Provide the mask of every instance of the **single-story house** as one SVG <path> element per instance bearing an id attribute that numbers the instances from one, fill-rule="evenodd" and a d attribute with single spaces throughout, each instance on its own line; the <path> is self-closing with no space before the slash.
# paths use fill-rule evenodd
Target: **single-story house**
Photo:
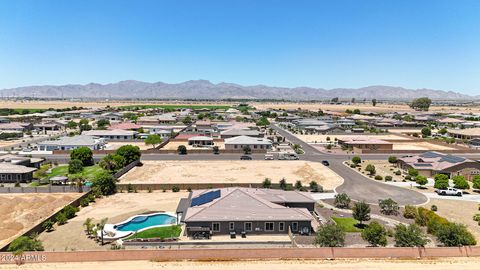
<path id="1" fill-rule="evenodd" d="M 221 132 L 220 134 L 221 138 L 225 139 L 226 138 L 230 138 L 240 136 L 260 137 L 262 134 L 260 131 L 251 129 L 238 129 L 235 128 L 227 130 Z"/>
<path id="2" fill-rule="evenodd" d="M 226 188 L 203 190 L 195 190 L 190 193 L 188 198 L 182 199 L 177 209 L 177 215 L 181 216 L 180 221 L 185 223 L 186 232 L 189 237 L 208 237 L 212 235 L 245 234 L 271 234 L 306 233 L 310 233 L 319 225 L 311 213 L 314 209 L 315 201 L 309 194 L 296 191 L 289 191 L 266 189 L 232 187 Z"/>
<path id="3" fill-rule="evenodd" d="M 212 137 L 202 136 L 196 136 L 188 138 L 188 143 L 189 145 L 198 146 L 213 146 L 214 144 L 213 139 Z"/>
<path id="4" fill-rule="evenodd" d="M 9 123 L 0 123 L 0 130 L 12 130 L 25 132 L 26 131 L 32 130 L 34 126 L 33 125 L 32 123 L 20 122 L 11 122 Z"/>
<path id="5" fill-rule="evenodd" d="M 460 129 L 448 129 L 448 134 L 452 137 L 460 139 L 464 139 L 468 140 L 476 138 L 480 138 L 480 127 L 476 128 Z"/>
<path id="6" fill-rule="evenodd" d="M 480 162 L 465 158 L 441 153 L 434 151 L 430 151 L 419 155 L 403 157 L 397 160 L 397 166 L 405 170 L 412 168 L 418 170 L 419 174 L 427 177 L 431 177 L 437 174 L 445 174 L 452 178 L 453 176 L 462 175 L 468 180 L 472 180 L 474 176 L 480 174 Z"/>
<path id="7" fill-rule="evenodd" d="M 107 141 L 118 141 L 131 140 L 135 139 L 136 131 L 128 130 L 117 129 L 115 130 L 95 130 L 83 131 L 82 134 L 83 135 L 93 136 L 105 139 Z"/>
<path id="8" fill-rule="evenodd" d="M 45 160 L 42 158 L 33 158 L 22 156 L 10 154 L 6 154 L 4 155 L 0 155 L 0 163 L 8 163 L 16 165 L 20 165 L 30 167 L 36 168 L 40 168 L 41 163 Z"/>
<path id="9" fill-rule="evenodd" d="M 244 146 L 248 146 L 253 150 L 270 150 L 272 147 L 272 142 L 269 140 L 264 138 L 260 138 L 245 136 L 236 136 L 238 137 L 229 138 L 225 139 L 225 149 L 228 150 L 239 150 L 243 149 Z"/>
<path id="10" fill-rule="evenodd" d="M 338 142 L 340 145 L 344 145 L 350 148 L 353 148 L 353 151 L 362 153 L 364 150 L 373 151 L 378 151 L 376 150 L 385 151 L 393 151 L 393 143 L 386 141 L 369 137 L 363 136 L 361 137 L 355 137 L 339 139 Z"/>
<path id="11" fill-rule="evenodd" d="M 135 131 L 143 127 L 141 126 L 131 122 L 123 122 L 119 123 L 110 125 L 107 129 L 110 130 L 133 130 Z"/>
<path id="12" fill-rule="evenodd" d="M 22 165 L 18 165 L 11 163 L 7 162 L 4 162 L 0 163 L 0 183 L 5 183 L 26 182 L 31 181 L 33 178 L 33 172 L 37 170 L 37 168 L 33 167 L 29 167 Z"/>
<path id="13" fill-rule="evenodd" d="M 104 148 L 105 144 L 104 139 L 97 137 L 86 135 L 77 135 L 72 137 L 65 136 L 55 140 L 50 140 L 39 142 L 37 144 L 37 149 L 40 151 L 68 150 L 72 150 L 81 147 L 87 147 L 93 150 L 100 150 Z"/>

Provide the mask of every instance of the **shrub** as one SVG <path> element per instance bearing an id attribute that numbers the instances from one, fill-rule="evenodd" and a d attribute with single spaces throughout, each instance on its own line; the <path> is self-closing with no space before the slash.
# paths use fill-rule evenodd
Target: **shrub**
<path id="1" fill-rule="evenodd" d="M 7 251 L 12 252 L 34 251 L 42 251 L 44 250 L 42 242 L 36 238 L 36 235 L 31 237 L 25 236 L 21 236 L 12 241 L 8 247 Z"/>
<path id="2" fill-rule="evenodd" d="M 393 180 L 392 176 L 388 175 L 386 176 L 385 177 L 385 181 L 392 181 Z"/>
<path id="3" fill-rule="evenodd" d="M 314 243 L 315 245 L 323 247 L 339 247 L 344 246 L 345 240 L 345 233 L 337 224 L 333 223 L 327 223 L 329 224 L 320 225 L 317 230 L 317 232 Z"/>
<path id="4" fill-rule="evenodd" d="M 176 185 L 172 186 L 172 191 L 175 192 L 179 192 L 180 190 L 181 189 L 177 186 Z"/>
<path id="5" fill-rule="evenodd" d="M 369 172 L 371 174 L 369 175 L 374 175 L 376 173 L 376 169 L 374 165 L 370 164 L 368 164 L 365 169 L 365 171 Z"/>
<path id="6" fill-rule="evenodd" d="M 387 245 L 386 230 L 382 225 L 375 221 L 372 221 L 362 232 L 361 234 L 362 238 L 366 241 L 371 245 L 375 247 L 378 246 L 385 246 Z"/>
<path id="7" fill-rule="evenodd" d="M 431 207 L 431 211 L 435 211 L 434 212 L 438 211 L 438 207 L 436 205 L 432 205 Z"/>
<path id="8" fill-rule="evenodd" d="M 54 222 L 52 220 L 48 220 L 46 221 L 42 224 L 42 228 L 46 231 L 48 232 L 52 231 L 54 226 Z"/>
<path id="9" fill-rule="evenodd" d="M 127 186 L 127 191 L 128 193 L 132 193 L 134 190 L 134 188 L 132 184 L 130 182 Z"/>
<path id="10" fill-rule="evenodd" d="M 65 215 L 67 219 L 71 219 L 71 218 L 75 217 L 76 213 L 80 210 L 78 208 L 71 205 L 66 205 L 62 210 L 62 211 Z"/>
<path id="11" fill-rule="evenodd" d="M 440 226 L 439 227 L 436 233 L 437 239 L 445 246 L 450 247 L 457 246 L 476 245 L 476 241 L 473 235 L 467 230 L 466 226 L 462 224 L 452 223 L 448 223 Z"/>
<path id="12" fill-rule="evenodd" d="M 309 184 L 310 190 L 313 192 L 323 192 L 323 188 L 320 184 L 319 186 L 316 181 L 311 181 Z"/>
<path id="13" fill-rule="evenodd" d="M 415 206 L 407 205 L 406 204 L 404 211 L 403 216 L 408 219 L 415 219 L 417 215 L 417 210 Z"/>
<path id="14" fill-rule="evenodd" d="M 121 156 L 124 158 L 125 162 L 125 164 L 130 164 L 130 163 L 139 159 L 140 159 L 141 155 L 140 149 L 138 146 L 128 145 L 124 145 L 122 146 L 116 150 L 116 154 Z"/>
<path id="15" fill-rule="evenodd" d="M 376 180 L 383 180 L 383 177 L 381 175 L 377 175 L 373 178 Z"/>
<path id="16" fill-rule="evenodd" d="M 415 181 L 418 185 L 423 186 L 427 184 L 428 182 L 427 178 L 425 176 L 419 175 L 415 177 Z"/>
<path id="17" fill-rule="evenodd" d="M 425 208 L 419 206 L 418 210 L 418 214 L 415 220 L 415 223 L 421 226 L 427 226 L 427 232 L 433 234 L 435 234 L 438 229 L 440 226 L 448 223 L 448 220 L 440 216 L 434 212 Z"/>
<path id="18" fill-rule="evenodd" d="M 390 198 L 383 200 L 379 200 L 379 202 L 380 212 L 386 215 L 398 215 L 399 211 L 399 207 L 397 202 Z"/>
<path id="19" fill-rule="evenodd" d="M 399 170 L 398 170 L 394 172 L 396 176 L 397 175 L 401 175 L 401 171 Z"/>
<path id="20" fill-rule="evenodd" d="M 409 225 L 407 226 L 403 224 L 400 224 L 395 227 L 394 236 L 395 242 L 395 246 L 400 247 L 423 247 L 430 241 L 427 237 L 422 231 L 420 227 L 414 224 Z"/>
<path id="21" fill-rule="evenodd" d="M 110 195 L 115 193 L 116 191 L 116 181 L 111 174 L 105 171 L 96 176 L 92 181 L 92 189 L 96 189 L 96 190 L 99 194 L 96 195 Z"/>
<path id="22" fill-rule="evenodd" d="M 454 188 L 461 189 L 469 189 L 470 187 L 469 183 L 467 181 L 464 176 L 458 175 L 453 177 Z"/>
<path id="23" fill-rule="evenodd" d="M 350 205 L 351 200 L 349 196 L 345 193 L 341 193 L 334 196 L 335 200 L 334 203 L 335 207 L 344 209 L 348 209 Z"/>
<path id="24" fill-rule="evenodd" d="M 302 189 L 303 186 L 301 181 L 299 180 L 295 182 L 295 189 L 299 190 Z"/>
<path id="25" fill-rule="evenodd" d="M 271 180 L 269 178 L 265 178 L 262 183 L 262 187 L 265 188 L 270 188 L 271 186 Z"/>
<path id="26" fill-rule="evenodd" d="M 404 178 L 404 179 L 409 181 L 413 179 L 412 178 L 410 175 L 406 175 Z"/>
<path id="27" fill-rule="evenodd" d="M 86 207 L 88 206 L 90 202 L 88 198 L 83 198 L 80 202 L 80 206 L 82 207 Z"/>
<path id="28" fill-rule="evenodd" d="M 358 156 L 354 156 L 352 159 L 352 163 L 356 165 L 359 165 L 357 164 L 361 163 L 361 158 Z"/>
<path id="29" fill-rule="evenodd" d="M 434 177 L 435 182 L 434 187 L 434 188 L 441 189 L 447 189 L 449 186 L 448 180 L 449 182 L 448 176 L 447 176 L 443 174 L 436 174 Z"/>
<path id="30" fill-rule="evenodd" d="M 286 178 L 282 178 L 279 182 L 279 185 L 280 189 L 285 190 L 287 189 L 287 183 L 285 179 Z"/>
<path id="31" fill-rule="evenodd" d="M 83 171 L 83 164 L 81 160 L 77 159 L 72 159 L 74 160 L 70 160 L 68 166 L 68 173 L 73 174 L 79 173 Z"/>
<path id="32" fill-rule="evenodd" d="M 397 157 L 395 156 L 389 156 L 388 158 L 388 162 L 392 164 L 396 163 L 397 161 Z"/>
<path id="33" fill-rule="evenodd" d="M 480 189 L 480 175 L 475 175 L 472 180 L 474 190 L 475 189 Z"/>
<path id="34" fill-rule="evenodd" d="M 409 168 L 408 171 L 408 175 L 412 176 L 410 177 L 415 177 L 419 175 L 419 174 L 418 170 L 417 170 L 413 168 Z"/>
<path id="35" fill-rule="evenodd" d="M 55 220 L 56 218 L 56 222 L 60 225 L 66 224 L 68 220 L 68 219 L 64 212 L 63 211 L 58 214 L 57 213 Z"/>

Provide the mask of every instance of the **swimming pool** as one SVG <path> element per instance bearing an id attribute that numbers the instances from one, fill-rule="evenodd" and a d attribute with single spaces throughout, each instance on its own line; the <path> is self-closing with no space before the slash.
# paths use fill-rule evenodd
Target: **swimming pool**
<path id="1" fill-rule="evenodd" d="M 164 225 L 176 224 L 176 217 L 164 213 L 159 214 L 147 215 L 142 215 L 136 216 L 125 222 L 121 224 L 115 226 L 114 229 L 121 231 L 138 231 L 148 227 L 154 227 Z"/>

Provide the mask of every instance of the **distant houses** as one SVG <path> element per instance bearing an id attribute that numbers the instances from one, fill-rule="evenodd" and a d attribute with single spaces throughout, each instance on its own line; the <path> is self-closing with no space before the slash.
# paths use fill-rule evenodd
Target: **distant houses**
<path id="1" fill-rule="evenodd" d="M 81 147 L 87 147 L 93 150 L 100 150 L 104 148 L 105 144 L 105 140 L 101 138 L 96 137 L 87 135 L 78 135 L 71 137 L 65 136 L 55 140 L 50 140 L 44 141 L 37 143 L 37 150 L 40 151 L 68 150 L 72 150 Z"/>
<path id="2" fill-rule="evenodd" d="M 40 165 L 44 160 L 40 158 L 32 158 L 14 155 L 8 154 L 0 156 L 0 183 L 5 183 L 28 182 L 33 179 L 33 172 L 37 170 L 40 166 Z"/>

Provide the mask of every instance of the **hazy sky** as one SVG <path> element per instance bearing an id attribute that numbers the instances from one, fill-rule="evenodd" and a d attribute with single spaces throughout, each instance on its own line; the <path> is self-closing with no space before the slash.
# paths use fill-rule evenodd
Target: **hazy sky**
<path id="1" fill-rule="evenodd" d="M 107 83 L 130 79 L 152 82 L 161 81 L 172 83 L 195 79 L 206 79 L 216 83 L 224 81 L 248 85 L 261 84 L 276 86 L 306 86 L 326 88 L 345 87 L 360 87 L 380 84 L 413 88 L 428 88 L 450 90 L 471 94 L 480 94 L 480 0 L 350 0 L 311 1 L 293 0 L 224 0 L 220 1 L 196 0 L 149 1 L 67 0 L 58 1 L 38 0 L 0 0 L 0 88 L 42 84 L 92 83 Z"/>

